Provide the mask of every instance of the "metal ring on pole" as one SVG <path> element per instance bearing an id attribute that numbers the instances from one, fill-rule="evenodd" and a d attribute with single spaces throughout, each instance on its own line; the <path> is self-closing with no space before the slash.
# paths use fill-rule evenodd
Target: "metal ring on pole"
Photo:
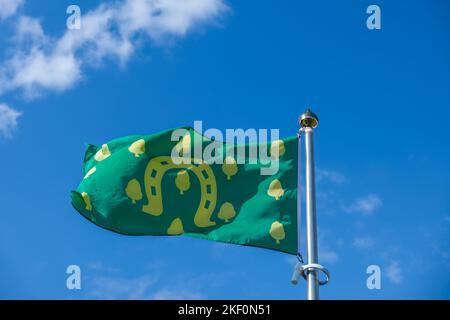
<path id="1" fill-rule="evenodd" d="M 319 264 L 307 264 L 302 266 L 301 270 L 299 270 L 304 279 L 307 280 L 307 276 L 310 271 L 319 271 L 323 273 L 327 279 L 323 280 L 318 280 L 318 283 L 320 286 L 325 285 L 329 282 L 330 278 L 330 274 L 328 270 L 326 268 Z"/>

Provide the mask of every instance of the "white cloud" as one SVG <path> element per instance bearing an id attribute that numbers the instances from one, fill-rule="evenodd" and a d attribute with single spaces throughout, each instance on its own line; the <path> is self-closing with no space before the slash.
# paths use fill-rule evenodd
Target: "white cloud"
<path id="1" fill-rule="evenodd" d="M 3 103 L 0 103 L 0 134 L 5 138 L 10 138 L 13 131 L 17 126 L 17 120 L 22 114 L 22 113 L 14 109 Z"/>
<path id="2" fill-rule="evenodd" d="M 101 276 L 89 277 L 87 288 L 87 296 L 95 299 L 108 300 L 120 299 L 131 300 L 145 300 L 149 299 L 158 300 L 176 300 L 199 299 L 204 299 L 207 297 L 203 294 L 192 290 L 193 282 L 202 281 L 201 277 L 195 277 L 185 281 L 183 284 L 191 289 L 182 289 L 177 285 L 170 284 L 165 286 L 158 285 L 158 280 L 162 280 L 157 276 L 150 276 L 146 275 L 134 278 L 128 278 L 109 276 Z M 110 272 L 102 263 L 91 263 L 88 268 L 92 271 Z M 116 269 L 111 271 L 115 273 Z"/>
<path id="3" fill-rule="evenodd" d="M 24 0 L 0 0 L 0 20 L 2 20 L 14 15 L 17 11 L 20 6 L 24 4 Z"/>
<path id="4" fill-rule="evenodd" d="M 387 268 L 386 273 L 387 278 L 393 283 L 398 284 L 402 282 L 403 281 L 403 277 L 400 266 L 398 261 L 393 261 L 395 262 L 391 262 Z"/>
<path id="5" fill-rule="evenodd" d="M 15 28 L 16 33 L 13 38 L 16 44 L 25 44 L 27 40 L 33 42 L 31 43 L 36 43 L 44 41 L 46 37 L 45 36 L 44 31 L 39 20 L 28 16 L 19 16 L 15 24 Z"/>
<path id="6" fill-rule="evenodd" d="M 319 184 L 319 182 L 327 180 L 333 183 L 337 184 L 341 184 L 345 182 L 345 177 L 342 173 L 335 171 L 322 169 L 318 168 L 316 174 L 316 180 Z"/>
<path id="7" fill-rule="evenodd" d="M 120 271 L 118 268 L 112 266 L 106 265 L 101 262 L 95 261 L 91 262 L 90 261 L 87 265 L 87 268 L 93 271 L 96 271 L 108 273 L 116 273 Z"/>
<path id="8" fill-rule="evenodd" d="M 331 250 L 327 247 L 322 247 L 322 245 L 319 249 L 319 259 L 320 263 L 327 264 L 333 264 L 339 261 L 339 256 L 336 251 Z M 299 262 L 298 258 L 295 256 L 289 255 L 285 258 L 285 262 L 293 267 Z M 307 256 L 306 251 L 303 257 L 304 261 L 305 259 L 304 263 L 307 263 Z"/>
<path id="9" fill-rule="evenodd" d="M 444 251 L 440 251 L 440 254 L 442 258 L 446 260 L 450 260 L 450 252 Z"/>
<path id="10" fill-rule="evenodd" d="M 293 268 L 299 261 L 297 257 L 292 255 L 286 255 L 285 259 L 284 260 L 287 264 L 292 265 Z"/>
<path id="11" fill-rule="evenodd" d="M 21 17 L 16 27 L 15 43 L 14 52 L 0 68 L 0 93 L 13 90 L 23 90 L 27 96 L 32 97 L 38 95 L 43 91 L 63 91 L 69 89 L 81 79 L 84 68 L 88 66 L 99 66 L 106 61 L 110 60 L 115 61 L 122 66 L 127 62 L 142 39 L 150 39 L 157 44 L 166 43 L 174 39 L 184 36 L 195 27 L 216 21 L 228 9 L 223 0 L 124 0 L 120 1 L 104 3 L 92 10 L 81 15 L 81 30 L 67 30 L 60 38 L 53 38 L 45 34 L 38 20 L 28 17 Z"/>
<path id="12" fill-rule="evenodd" d="M 93 287 L 89 289 L 88 295 L 97 299 L 103 299 L 107 300 L 116 299 L 129 299 L 133 300 L 138 299 L 147 299 L 151 297 L 150 288 L 157 282 L 155 277 L 144 276 L 132 279 L 125 278 L 103 277 L 97 277 L 90 279 L 89 284 Z"/>
<path id="13" fill-rule="evenodd" d="M 319 247 L 319 261 L 322 263 L 328 264 L 332 264 L 336 263 L 339 259 L 339 257 L 337 253 L 336 252 L 325 247 L 321 247 L 320 249 Z"/>
<path id="14" fill-rule="evenodd" d="M 356 237 L 353 242 L 353 246 L 354 246 L 357 248 L 364 249 L 372 247 L 375 243 L 374 239 L 369 236 L 364 236 L 366 237 Z"/>
<path id="15" fill-rule="evenodd" d="M 174 290 L 166 289 L 168 288 L 164 288 L 159 290 L 153 295 L 152 299 L 157 300 L 195 300 L 204 299 L 206 298 L 203 294 L 186 290 L 178 289 Z"/>
<path id="16" fill-rule="evenodd" d="M 34 48 L 29 54 L 16 54 L 13 58 L 8 61 L 10 70 L 12 73 L 12 77 L 4 81 L 8 87 L 13 89 L 17 88 L 21 88 L 26 92 L 27 96 L 32 97 L 39 95 L 40 89 L 50 89 L 57 92 L 66 90 L 72 86 L 75 82 L 81 78 L 80 62 L 72 54 L 47 54 L 42 49 Z"/>
<path id="17" fill-rule="evenodd" d="M 360 213 L 364 215 L 367 215 L 372 213 L 382 205 L 382 203 L 381 199 L 378 195 L 374 194 L 371 194 L 358 198 L 352 203 L 348 206 L 345 206 L 343 209 L 348 212 Z"/>

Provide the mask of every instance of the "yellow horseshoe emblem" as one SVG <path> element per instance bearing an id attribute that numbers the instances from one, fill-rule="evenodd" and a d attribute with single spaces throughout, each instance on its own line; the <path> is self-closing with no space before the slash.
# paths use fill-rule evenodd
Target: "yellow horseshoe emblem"
<path id="1" fill-rule="evenodd" d="M 197 227 L 208 227 L 216 225 L 215 221 L 211 221 L 211 217 L 216 205 L 217 197 L 217 187 L 214 173 L 208 164 L 198 161 L 192 161 L 196 164 L 174 164 L 170 156 L 160 156 L 149 161 L 145 170 L 144 177 L 145 191 L 148 201 L 148 203 L 142 207 L 142 211 L 151 215 L 158 216 L 163 213 L 163 204 L 161 186 L 162 178 L 167 171 L 173 169 L 188 169 L 196 175 L 199 180 L 201 189 L 201 198 L 199 206 L 194 217 L 194 222 Z"/>

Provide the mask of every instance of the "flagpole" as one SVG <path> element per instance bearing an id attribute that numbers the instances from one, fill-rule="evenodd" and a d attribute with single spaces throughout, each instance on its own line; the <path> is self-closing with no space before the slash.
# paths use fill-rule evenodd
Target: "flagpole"
<path id="1" fill-rule="evenodd" d="M 318 123 L 318 117 L 308 109 L 307 111 L 300 116 L 299 121 L 301 127 L 305 138 L 305 142 L 306 190 L 306 228 L 307 254 L 308 264 L 304 268 L 304 275 L 307 281 L 307 300 L 318 300 L 319 298 L 318 259 L 318 246 L 317 235 L 316 214 L 315 191 L 315 173 L 314 154 L 313 129 L 317 127 Z"/>

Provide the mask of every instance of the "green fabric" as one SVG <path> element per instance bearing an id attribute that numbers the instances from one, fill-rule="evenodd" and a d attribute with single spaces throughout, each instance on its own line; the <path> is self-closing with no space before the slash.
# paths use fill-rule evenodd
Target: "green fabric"
<path id="1" fill-rule="evenodd" d="M 293 254 L 297 254 L 297 173 L 298 139 L 294 136 L 281 140 L 285 148 L 280 147 L 279 170 L 275 175 L 261 175 L 260 169 L 270 165 L 251 164 L 248 149 L 249 145 L 230 146 L 204 138 L 189 127 L 185 127 L 190 136 L 184 141 L 194 149 L 199 144 L 204 148 L 212 143 L 220 144 L 220 151 L 215 156 L 223 159 L 229 148 L 233 148 L 236 156 L 239 150 L 245 150 L 245 164 L 207 164 L 203 162 L 186 165 L 173 164 L 171 156 L 172 149 L 177 145 L 181 146 L 183 142 L 171 141 L 172 130 L 150 135 L 134 135 L 113 140 L 101 146 L 88 145 L 84 158 L 83 179 L 76 190 L 71 193 L 72 203 L 75 209 L 96 225 L 121 234 L 132 235 L 187 235 L 212 240 L 236 244 L 263 247 Z M 258 144 L 258 148 L 267 148 L 266 154 L 271 152 L 271 144 Z"/>

